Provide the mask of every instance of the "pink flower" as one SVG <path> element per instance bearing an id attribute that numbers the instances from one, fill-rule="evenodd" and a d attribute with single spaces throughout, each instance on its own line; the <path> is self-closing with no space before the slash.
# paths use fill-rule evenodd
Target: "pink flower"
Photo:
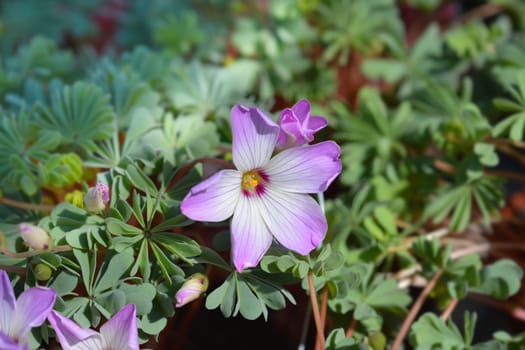
<path id="1" fill-rule="evenodd" d="M 109 189 L 107 185 L 100 182 L 94 187 L 89 188 L 84 197 L 84 207 L 86 211 L 93 213 L 98 213 L 103 210 L 104 210 L 106 205 L 109 201 Z"/>
<path id="2" fill-rule="evenodd" d="M 323 128 L 327 125 L 327 121 L 324 117 L 318 116 L 310 116 L 310 104 L 308 100 L 302 99 L 295 104 L 292 108 L 286 108 L 281 112 L 279 120 L 280 130 L 277 145 L 278 148 L 287 148 L 295 146 L 299 146 L 311 142 L 314 138 L 314 134 Z"/>
<path id="3" fill-rule="evenodd" d="M 56 294 L 53 290 L 42 287 L 33 287 L 26 290 L 20 294 L 18 300 L 15 299 L 13 288 L 6 272 L 0 269 L 0 349 L 7 350 L 27 350 L 28 335 L 32 327 L 38 327 L 43 324 L 49 313 L 52 309 L 55 302 Z"/>
<path id="4" fill-rule="evenodd" d="M 208 279 L 205 275 L 200 273 L 196 273 L 188 278 L 183 284 L 176 294 L 176 307 L 181 307 L 197 299 L 207 290 L 208 286 Z"/>
<path id="5" fill-rule="evenodd" d="M 108 349 L 131 350 L 139 350 L 138 331 L 137 327 L 135 305 L 129 304 L 125 306 L 101 327 L 99 332 L 89 329 L 82 328 L 74 322 L 58 313 L 53 310 L 49 316 L 48 319 L 55 331 L 59 342 L 64 350 L 103 350 Z"/>
<path id="6" fill-rule="evenodd" d="M 284 150 L 272 158 L 279 134 L 279 127 L 258 109 L 235 105 L 231 113 L 233 140 L 233 160 L 236 170 L 228 169 L 220 171 L 191 189 L 181 204 L 181 211 L 192 220 L 219 222 L 225 220 L 233 215 L 231 226 L 232 259 L 238 271 L 257 265 L 272 243 L 272 236 L 285 247 L 302 255 L 306 255 L 321 243 L 327 231 L 327 222 L 318 204 L 308 193 L 324 192 L 341 171 L 340 148 L 334 141 L 328 141 L 302 147 L 295 147 Z"/>

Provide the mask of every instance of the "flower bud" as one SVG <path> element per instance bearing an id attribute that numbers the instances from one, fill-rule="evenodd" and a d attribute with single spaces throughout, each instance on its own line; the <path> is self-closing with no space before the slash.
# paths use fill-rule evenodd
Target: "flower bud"
<path id="1" fill-rule="evenodd" d="M 18 227 L 22 237 L 29 247 L 36 250 L 46 250 L 50 247 L 52 242 L 50 237 L 46 231 L 39 227 L 31 224 L 22 223 Z"/>
<path id="2" fill-rule="evenodd" d="M 176 307 L 181 307 L 192 301 L 197 299 L 202 294 L 207 290 L 208 286 L 208 279 L 205 275 L 200 273 L 196 273 L 188 278 L 183 284 L 176 294 Z"/>
<path id="3" fill-rule="evenodd" d="M 375 332 L 370 335 L 369 335 L 368 339 L 370 347 L 374 350 L 381 350 L 385 349 L 387 342 L 386 338 L 384 334 L 380 332 Z"/>
<path id="4" fill-rule="evenodd" d="M 84 197 L 84 209 L 91 213 L 98 213 L 103 210 L 104 210 L 106 205 L 109 201 L 109 189 L 107 185 L 99 182 L 95 187 L 89 188 Z"/>
<path id="5" fill-rule="evenodd" d="M 40 263 L 35 266 L 34 270 L 35 278 L 39 281 L 47 281 L 52 275 L 52 270 L 48 265 L 41 263 Z"/>
<path id="6" fill-rule="evenodd" d="M 302 145 L 313 141 L 315 133 L 323 128 L 327 125 L 327 121 L 324 117 L 318 116 L 310 116 L 310 104 L 308 100 L 304 99 L 299 101 L 291 108 L 286 108 L 281 112 L 279 120 L 280 131 L 277 142 L 277 147 L 283 149 Z"/>

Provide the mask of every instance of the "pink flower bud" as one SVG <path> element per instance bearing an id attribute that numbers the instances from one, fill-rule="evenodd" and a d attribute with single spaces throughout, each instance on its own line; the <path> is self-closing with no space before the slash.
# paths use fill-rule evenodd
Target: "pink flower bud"
<path id="1" fill-rule="evenodd" d="M 22 237 L 29 247 L 36 250 L 47 250 L 50 246 L 52 242 L 50 237 L 46 231 L 39 227 L 31 224 L 23 223 L 18 226 L 18 228 Z"/>
<path id="2" fill-rule="evenodd" d="M 315 133 L 323 128 L 327 125 L 327 121 L 324 117 L 318 116 L 310 116 L 310 104 L 308 100 L 302 99 L 295 104 L 292 108 L 287 108 L 282 111 L 280 115 L 279 122 L 280 130 L 277 143 L 277 148 L 288 148 L 305 144 L 313 141 Z"/>
<path id="3" fill-rule="evenodd" d="M 93 213 L 97 213 L 105 209 L 106 204 L 109 202 L 109 189 L 107 185 L 99 182 L 96 186 L 88 189 L 84 197 L 84 209 L 89 212 Z"/>
<path id="4" fill-rule="evenodd" d="M 208 286 L 208 279 L 205 275 L 200 273 L 196 273 L 188 278 L 183 284 L 176 294 L 176 308 L 181 307 L 194 300 L 198 298 L 207 290 Z"/>

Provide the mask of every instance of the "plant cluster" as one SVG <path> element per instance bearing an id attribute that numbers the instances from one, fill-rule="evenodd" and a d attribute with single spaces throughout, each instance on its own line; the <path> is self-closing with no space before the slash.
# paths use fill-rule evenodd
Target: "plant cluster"
<path id="1" fill-rule="evenodd" d="M 509 213 L 510 196 L 525 179 L 525 6 L 520 0 L 460 1 L 434 0 L 239 0 L 131 1 L 103 0 L 25 0 L 0 2 L 0 53 L 0 268 L 0 292 L 0 348 L 19 349 L 58 346 L 74 348 L 74 342 L 94 342 L 138 349 L 139 343 L 153 349 L 178 310 L 193 301 L 227 317 L 267 320 L 271 311 L 294 307 L 298 298 L 309 298 L 305 319 L 312 319 L 316 334 L 312 349 L 524 349 L 525 334 L 510 334 L 502 330 L 476 341 L 476 312 L 466 312 L 460 323 L 450 321 L 457 304 L 472 295 L 498 305 L 524 323 L 523 269 L 525 244 L 519 228 L 523 218 Z M 53 292 L 54 305 L 33 323 L 21 318 L 15 332 L 6 321 L 27 296 Z M 436 301 L 433 311 L 420 312 L 428 299 Z M 113 327 L 125 327 L 127 336 L 115 334 Z"/>

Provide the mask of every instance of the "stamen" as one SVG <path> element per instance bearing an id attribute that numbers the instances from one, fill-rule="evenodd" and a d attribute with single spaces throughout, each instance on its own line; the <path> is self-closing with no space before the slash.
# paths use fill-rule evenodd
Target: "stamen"
<path id="1" fill-rule="evenodd" d="M 248 197 L 253 194 L 262 195 L 265 191 L 264 186 L 269 180 L 266 174 L 259 170 L 253 170 L 243 173 L 241 182 L 242 192 Z"/>

